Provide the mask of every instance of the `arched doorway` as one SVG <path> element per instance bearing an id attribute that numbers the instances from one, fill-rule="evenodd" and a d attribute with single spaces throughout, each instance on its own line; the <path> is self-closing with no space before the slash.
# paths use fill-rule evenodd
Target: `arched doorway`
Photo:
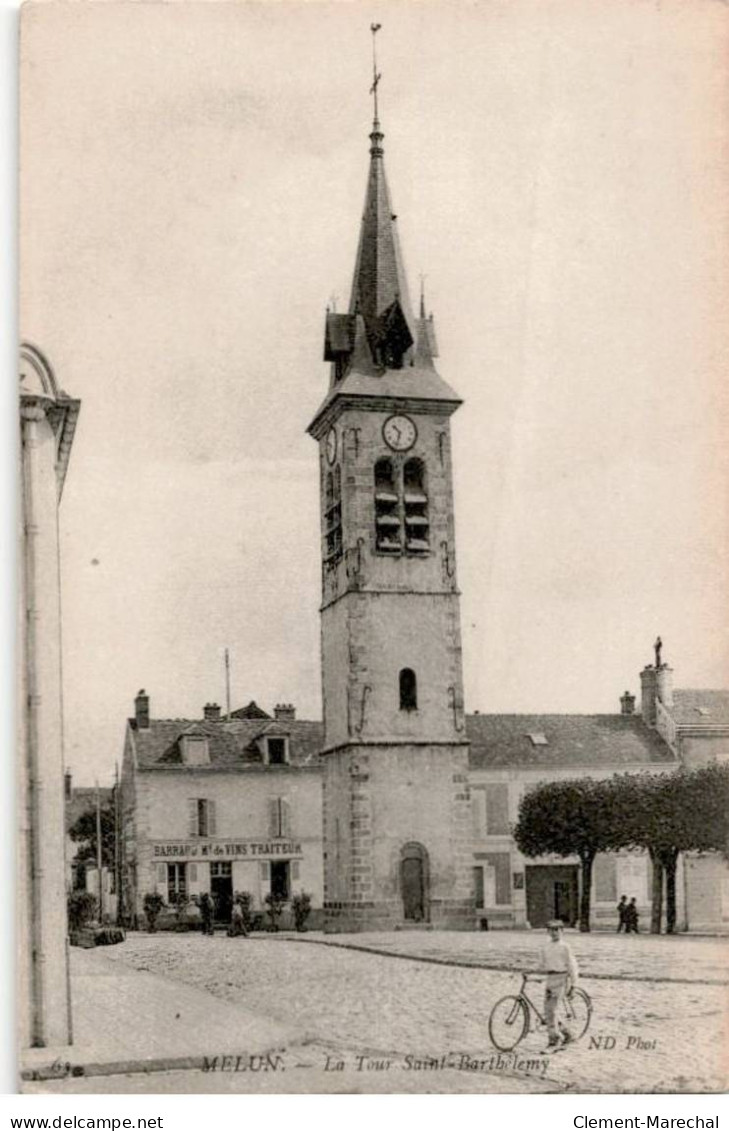
<path id="1" fill-rule="evenodd" d="M 400 874 L 404 919 L 411 922 L 423 922 L 429 919 L 429 876 L 428 855 L 426 849 L 419 843 L 412 842 L 405 845 L 401 851 Z"/>

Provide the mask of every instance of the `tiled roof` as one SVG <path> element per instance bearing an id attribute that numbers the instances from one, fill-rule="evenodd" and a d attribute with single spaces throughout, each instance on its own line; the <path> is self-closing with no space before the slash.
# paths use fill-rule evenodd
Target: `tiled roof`
<path id="1" fill-rule="evenodd" d="M 228 721 L 204 721 L 185 719 L 151 720 L 148 728 L 138 728 L 134 720 L 129 720 L 139 767 L 146 768 L 156 765 L 183 765 L 179 741 L 180 737 L 194 725 L 196 733 L 207 735 L 209 744 L 210 764 L 218 767 L 263 764 L 263 755 L 255 740 L 270 731 L 272 720 L 267 717 L 263 719 L 232 719 Z M 317 721 L 293 720 L 276 724 L 275 732 L 289 735 L 289 764 L 296 766 L 316 765 L 323 740 L 323 724 Z"/>
<path id="2" fill-rule="evenodd" d="M 716 690 L 685 689 L 674 691 L 674 705 L 667 710 L 677 724 L 683 726 L 697 725 L 701 726 L 714 725 L 729 725 L 729 690 Z"/>
<path id="3" fill-rule="evenodd" d="M 655 732 L 646 727 L 640 716 L 604 715 L 485 715 L 467 715 L 466 732 L 471 743 L 470 763 L 471 769 L 590 766 L 599 767 L 646 763 L 671 763 L 674 758 L 669 748 Z M 534 742 L 532 736 L 544 735 L 547 743 Z"/>
<path id="4" fill-rule="evenodd" d="M 71 797 L 65 799 L 64 823 L 66 832 L 70 830 L 82 814 L 89 811 L 95 811 L 97 800 L 97 791 L 95 787 L 73 787 L 71 793 Z M 100 801 L 102 808 L 109 805 L 112 799 L 112 788 L 99 788 Z"/>

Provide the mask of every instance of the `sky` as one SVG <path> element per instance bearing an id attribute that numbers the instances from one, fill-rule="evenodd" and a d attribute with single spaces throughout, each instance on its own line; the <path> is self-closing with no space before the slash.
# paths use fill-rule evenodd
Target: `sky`
<path id="1" fill-rule="evenodd" d="M 678 687 L 729 686 L 727 488 L 729 277 L 726 177 L 729 166 L 729 8 L 713 0 L 486 0 L 480 3 L 78 3 L 26 3 L 21 29 L 21 335 L 47 353 L 61 385 L 83 403 L 60 512 L 66 760 L 78 784 L 111 781 L 136 691 L 148 690 L 153 717 L 199 717 L 206 701 L 225 702 L 223 652 L 231 650 L 233 704 L 293 702 L 302 718 L 320 718 L 318 465 L 315 443 L 305 432 L 329 382 L 322 355 L 325 306 L 347 305 L 367 172 L 372 109 L 370 23 L 376 19 L 386 169 L 413 296 L 422 274 L 440 345 L 439 371 L 465 400 L 453 421 L 457 542 L 467 711 L 613 712 L 625 688 L 639 694 L 639 676 L 659 632 Z"/>

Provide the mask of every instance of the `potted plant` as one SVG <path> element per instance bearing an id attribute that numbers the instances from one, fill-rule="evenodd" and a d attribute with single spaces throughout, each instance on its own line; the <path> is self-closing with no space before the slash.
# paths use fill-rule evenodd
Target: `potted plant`
<path id="1" fill-rule="evenodd" d="M 293 897 L 292 902 L 292 907 L 294 918 L 295 927 L 298 932 L 305 932 L 307 929 L 306 922 L 311 912 L 311 895 L 305 892 L 301 892 Z"/>
<path id="2" fill-rule="evenodd" d="M 283 911 L 286 901 L 285 897 L 276 893 L 270 892 L 265 898 L 265 903 L 267 904 L 268 914 L 270 922 L 268 930 L 274 932 L 278 931 L 278 921 Z"/>
<path id="3" fill-rule="evenodd" d="M 156 892 L 146 893 L 143 902 L 143 906 L 148 926 L 149 933 L 154 933 L 157 928 L 157 921 L 164 904 L 163 896 Z"/>

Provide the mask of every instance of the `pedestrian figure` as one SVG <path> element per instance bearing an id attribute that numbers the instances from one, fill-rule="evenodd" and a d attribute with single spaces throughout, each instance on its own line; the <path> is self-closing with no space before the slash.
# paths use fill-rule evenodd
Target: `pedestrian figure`
<path id="1" fill-rule="evenodd" d="M 227 934 L 232 937 L 247 936 L 242 908 L 239 902 L 235 901 L 232 906 L 231 919 L 231 923 Z"/>
<path id="2" fill-rule="evenodd" d="M 626 933 L 639 933 L 639 914 L 636 902 L 636 898 L 632 897 L 625 911 L 626 929 Z"/>
<path id="3" fill-rule="evenodd" d="M 547 926 L 550 940 L 545 946 L 542 952 L 542 970 L 546 972 L 544 1012 L 548 1031 L 548 1048 L 553 1049 L 571 1039 L 569 1032 L 565 1029 L 558 1030 L 556 1016 L 558 1006 L 577 983 L 578 977 L 578 966 L 570 946 L 563 940 L 563 924 L 561 920 L 551 920 Z"/>
<path id="4" fill-rule="evenodd" d="M 203 935 L 214 935 L 213 918 L 214 911 L 212 901 L 208 893 L 203 893 L 200 897 L 199 903 L 201 914 Z"/>
<path id="5" fill-rule="evenodd" d="M 623 894 L 617 907 L 617 910 L 619 918 L 617 929 L 617 934 L 624 930 L 627 934 L 628 929 L 626 916 L 628 904 L 627 903 L 627 897 Z"/>

